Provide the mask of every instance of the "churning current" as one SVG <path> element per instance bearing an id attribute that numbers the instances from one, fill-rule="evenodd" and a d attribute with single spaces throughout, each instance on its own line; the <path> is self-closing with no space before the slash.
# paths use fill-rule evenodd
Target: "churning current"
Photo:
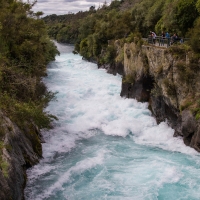
<path id="1" fill-rule="evenodd" d="M 71 46 L 57 44 L 61 54 L 48 67 L 48 76 L 44 80 L 49 90 L 56 92 L 56 96 L 57 100 L 50 103 L 46 110 L 52 114 L 57 116 L 59 120 L 54 122 L 54 129 L 42 132 L 46 143 L 43 144 L 43 158 L 40 163 L 27 171 L 28 175 L 27 185 L 25 191 L 25 200 L 130 200 L 200 200 L 200 155 L 193 149 L 184 145 L 181 138 L 173 138 L 174 130 L 169 127 L 166 122 L 157 124 L 151 113 L 148 109 L 148 103 L 140 103 L 133 99 L 121 98 L 120 94 L 122 77 L 120 75 L 114 76 L 102 69 L 98 69 L 96 64 L 84 61 L 80 56 L 72 53 L 73 47 Z"/>

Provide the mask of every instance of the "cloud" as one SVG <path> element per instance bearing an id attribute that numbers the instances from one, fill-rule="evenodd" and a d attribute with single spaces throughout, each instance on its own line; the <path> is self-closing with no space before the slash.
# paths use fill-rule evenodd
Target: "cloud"
<path id="1" fill-rule="evenodd" d="M 102 5 L 105 1 L 106 0 L 37 0 L 37 2 L 33 8 L 33 11 L 37 12 L 38 11 L 43 11 L 44 15 L 57 14 L 57 15 L 68 14 L 69 12 L 76 13 L 79 11 L 83 11 L 90 10 L 88 9 L 92 6 L 96 6 L 94 7 L 97 8 Z M 110 3 L 111 0 L 108 0 L 105 2 Z"/>

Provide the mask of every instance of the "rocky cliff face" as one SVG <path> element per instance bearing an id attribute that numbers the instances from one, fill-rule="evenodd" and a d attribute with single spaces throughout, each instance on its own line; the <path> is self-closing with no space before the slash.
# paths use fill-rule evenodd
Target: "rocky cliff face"
<path id="1" fill-rule="evenodd" d="M 118 40 L 116 40 L 114 44 L 114 48 L 116 49 L 116 55 L 115 59 L 112 63 L 102 64 L 104 65 L 98 63 L 98 67 L 101 68 L 103 68 L 107 70 L 107 72 L 112 74 L 116 75 L 117 73 L 121 75 L 124 75 L 124 50 L 123 46 L 124 47 L 123 43 L 122 43 Z M 102 50 L 100 57 L 103 57 L 106 52 L 107 51 Z M 108 41 L 108 46 L 110 45 Z"/>
<path id="2" fill-rule="evenodd" d="M 198 151 L 200 151 L 200 138 L 199 113 L 198 115 L 200 104 L 199 100 L 200 98 L 200 81 L 199 77 L 200 73 L 200 65 L 198 60 L 195 55 L 183 46 L 173 46 L 167 49 L 158 47 L 145 45 L 139 47 L 134 43 L 124 45 L 124 67 L 125 79 L 122 85 L 122 90 L 121 94 L 122 96 L 135 98 L 140 101 L 149 101 L 151 109 L 158 122 L 158 123 L 167 119 L 170 126 L 175 129 L 175 136 L 182 136 L 185 144 L 194 148 Z M 132 77 L 132 83 L 126 81 L 127 77 Z"/>
<path id="3" fill-rule="evenodd" d="M 40 132 L 35 125 L 30 123 L 26 123 L 23 130 L 18 127 L 8 118 L 0 111 L 0 136 L 3 142 L 0 143 L 0 200 L 19 200 L 24 199 L 23 192 L 25 186 L 26 180 L 26 175 L 25 170 L 38 162 L 42 155 L 41 138 Z"/>
<path id="4" fill-rule="evenodd" d="M 200 152 L 200 89 L 200 63 L 197 57 L 185 46 L 173 46 L 169 48 L 164 48 L 147 45 L 138 46 L 137 42 L 127 44 L 126 42 L 123 48 L 124 53 L 123 66 L 123 76 L 121 96 L 129 98 L 135 98 L 139 101 L 144 102 L 149 102 L 149 107 L 156 118 L 158 123 L 167 120 L 170 126 L 176 130 L 174 136 L 182 136 L 185 143 Z M 117 50 L 117 56 L 120 51 L 120 47 L 116 41 L 115 46 Z M 108 71 L 113 71 L 113 65 L 107 67 Z"/>

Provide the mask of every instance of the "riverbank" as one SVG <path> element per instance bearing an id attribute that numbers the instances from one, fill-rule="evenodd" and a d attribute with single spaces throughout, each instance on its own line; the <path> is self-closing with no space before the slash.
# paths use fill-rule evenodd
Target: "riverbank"
<path id="1" fill-rule="evenodd" d="M 53 97 L 53 95 L 43 84 L 42 79 L 46 74 L 46 67 L 49 62 L 55 59 L 55 55 L 59 53 L 56 48 L 47 35 L 47 30 L 44 23 L 39 16 L 31 10 L 35 3 L 16 1 L 10 1 L 2 0 L 0 8 L 0 41 L 1 45 L 0 50 L 0 189 L 0 199 L 5 200 L 9 199 L 20 200 L 24 198 L 23 194 L 26 181 L 26 169 L 37 163 L 42 156 L 42 147 L 41 142 L 42 140 L 40 130 L 44 128 L 50 128 L 50 124 L 54 116 L 48 114 L 42 111 Z"/>
<path id="2" fill-rule="evenodd" d="M 197 200 L 199 196 L 200 176 L 198 171 L 200 162 L 198 152 L 191 148 L 185 145 L 180 137 L 173 137 L 174 131 L 164 122 L 157 124 L 155 119 L 148 109 L 148 103 L 142 103 L 130 98 L 120 97 L 122 77 L 119 75 L 114 76 L 111 74 L 107 73 L 105 69 L 98 69 L 96 64 L 83 60 L 81 56 L 68 52 L 68 46 L 61 45 L 63 52 L 60 56 L 56 57 L 56 61 L 51 63 L 47 71 L 48 76 L 43 80 L 49 89 L 56 93 L 57 100 L 50 103 L 46 110 L 59 117 L 59 120 L 54 123 L 54 129 L 42 133 L 46 142 L 43 145 L 43 157 L 38 164 L 31 168 L 27 171 L 28 177 L 27 186 L 25 192 L 26 200 L 57 199 L 130 199 L 134 198 L 143 200 L 148 199 L 183 199 L 187 195 L 188 199 L 193 199 Z"/>
<path id="3" fill-rule="evenodd" d="M 126 43 L 122 46 L 119 40 L 117 40 L 114 45 L 117 53 L 113 63 L 101 65 L 99 67 L 104 68 L 110 73 L 114 74 L 118 73 L 123 75 L 121 96 L 128 98 L 134 98 L 142 102 L 149 102 L 149 107 L 156 119 L 158 123 L 167 120 L 168 124 L 175 130 L 174 136 L 181 136 L 185 144 L 192 147 L 196 150 L 200 152 L 200 125 L 199 116 L 200 106 L 199 101 L 200 95 L 199 91 L 200 85 L 199 77 L 200 73 L 198 60 L 192 52 L 186 49 L 184 45 L 176 46 L 178 45 L 172 46 L 168 49 L 156 47 L 151 45 L 146 45 L 138 46 L 137 41 L 132 43 Z M 123 57 L 119 63 L 117 59 L 121 54 Z"/>

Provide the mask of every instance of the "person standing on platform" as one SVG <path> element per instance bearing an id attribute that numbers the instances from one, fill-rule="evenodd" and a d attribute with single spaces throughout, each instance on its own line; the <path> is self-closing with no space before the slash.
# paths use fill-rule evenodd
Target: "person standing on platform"
<path id="1" fill-rule="evenodd" d="M 153 44 L 155 44 L 156 39 L 156 35 L 157 36 L 155 32 L 150 31 L 152 38 Z"/>
<path id="2" fill-rule="evenodd" d="M 170 46 L 170 34 L 167 32 L 166 31 L 165 37 L 167 40 L 167 46 Z"/>
<path id="3" fill-rule="evenodd" d="M 164 45 L 165 34 L 164 31 L 162 31 L 161 38 L 161 46 L 165 46 Z"/>

